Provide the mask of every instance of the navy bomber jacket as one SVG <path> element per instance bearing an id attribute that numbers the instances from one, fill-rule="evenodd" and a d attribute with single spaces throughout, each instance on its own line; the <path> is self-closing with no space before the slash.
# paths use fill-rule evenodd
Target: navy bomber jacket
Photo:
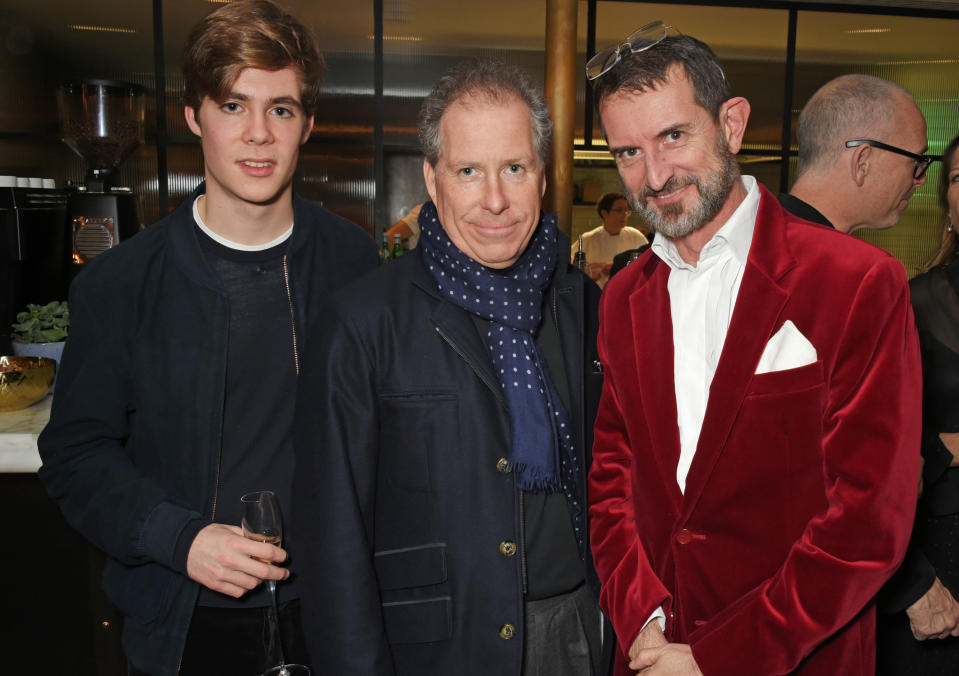
<path id="1" fill-rule="evenodd" d="M 57 502 L 69 523 L 108 555 L 103 588 L 125 616 L 123 646 L 133 666 L 151 673 L 174 674 L 177 670 L 200 586 L 186 576 L 186 548 L 176 545 L 187 524 L 214 519 L 216 470 L 221 440 L 229 311 L 226 294 L 204 257 L 195 232 L 192 205 L 203 185 L 174 212 L 118 247 L 98 256 L 75 281 L 70 290 L 71 330 L 61 364 L 51 420 L 37 442 L 43 463 L 39 475 L 51 497 Z M 295 227 L 286 252 L 296 340 L 301 349 L 324 301 L 333 290 L 378 265 L 376 246 L 360 228 L 315 204 L 294 196 Z"/>

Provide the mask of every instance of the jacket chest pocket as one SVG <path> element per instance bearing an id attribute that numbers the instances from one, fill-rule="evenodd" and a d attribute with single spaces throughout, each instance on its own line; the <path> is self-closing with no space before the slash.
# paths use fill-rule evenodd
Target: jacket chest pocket
<path id="1" fill-rule="evenodd" d="M 458 398 L 454 392 L 422 391 L 406 391 L 380 394 L 380 483 L 392 489 L 419 492 L 431 492 L 433 488 L 431 472 L 431 458 L 454 441 L 458 424 Z"/>

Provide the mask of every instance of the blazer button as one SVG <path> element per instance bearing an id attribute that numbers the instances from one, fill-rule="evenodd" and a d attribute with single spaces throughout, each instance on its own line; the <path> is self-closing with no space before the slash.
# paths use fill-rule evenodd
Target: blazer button
<path id="1" fill-rule="evenodd" d="M 501 639 L 508 640 L 515 636 L 515 626 L 509 623 L 503 625 L 499 630 L 499 635 Z"/>
<path id="2" fill-rule="evenodd" d="M 681 544 L 686 544 L 690 543 L 693 539 L 691 531 L 689 529 L 683 528 L 677 535 L 676 540 Z"/>
<path id="3" fill-rule="evenodd" d="M 503 474 L 506 474 L 510 473 L 510 469 L 508 460 L 504 457 L 497 460 L 496 467 L 497 471 Z"/>
<path id="4" fill-rule="evenodd" d="M 511 557 L 515 555 L 517 551 L 516 543 L 509 541 L 502 541 L 499 546 L 499 550 L 502 555 L 507 557 Z"/>

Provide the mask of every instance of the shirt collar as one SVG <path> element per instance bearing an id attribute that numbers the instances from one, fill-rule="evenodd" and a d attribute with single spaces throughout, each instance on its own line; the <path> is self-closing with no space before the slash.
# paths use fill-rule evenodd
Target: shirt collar
<path id="1" fill-rule="evenodd" d="M 238 251 L 263 251 L 279 245 L 289 239 L 292 234 L 294 225 L 293 224 L 283 233 L 273 240 L 264 244 L 252 245 L 242 244 L 228 239 L 216 233 L 206 225 L 200 215 L 199 208 L 199 204 L 200 200 L 205 198 L 205 194 L 201 194 L 196 197 L 193 203 L 192 211 L 195 222 L 202 232 L 215 242 L 230 249 Z"/>
<path id="2" fill-rule="evenodd" d="M 700 255 L 700 262 L 716 256 L 727 248 L 741 266 L 745 266 L 754 231 L 760 200 L 760 193 L 757 180 L 753 176 L 743 175 L 741 179 L 747 191 L 747 195 L 727 221 L 703 248 Z M 654 253 L 673 269 L 695 270 L 696 268 L 683 260 L 675 244 L 670 238 L 663 236 L 656 236 L 651 246 Z"/>

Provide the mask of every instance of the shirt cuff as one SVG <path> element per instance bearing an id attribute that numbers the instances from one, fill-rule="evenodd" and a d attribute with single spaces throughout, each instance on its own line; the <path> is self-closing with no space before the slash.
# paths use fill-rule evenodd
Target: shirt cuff
<path id="1" fill-rule="evenodd" d="M 658 621 L 660 629 L 665 633 L 666 624 L 665 621 L 665 613 L 661 605 L 653 612 L 644 624 L 641 630 L 643 630 L 654 620 Z"/>

